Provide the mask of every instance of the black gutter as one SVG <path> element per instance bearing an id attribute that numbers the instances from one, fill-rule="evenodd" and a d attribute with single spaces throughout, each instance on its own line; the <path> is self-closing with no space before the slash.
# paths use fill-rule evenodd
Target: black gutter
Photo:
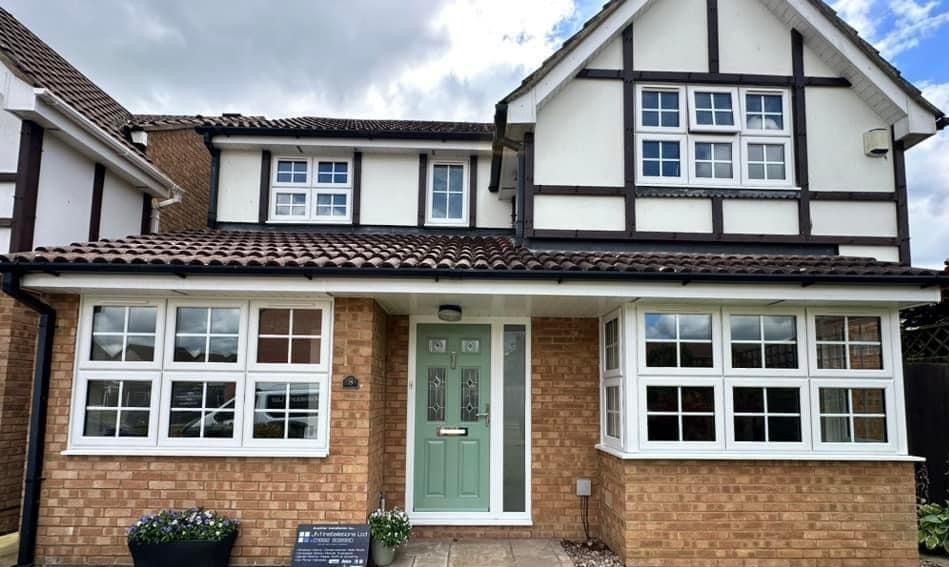
<path id="1" fill-rule="evenodd" d="M 39 314 L 38 329 L 38 336 L 35 361 L 27 455 L 17 562 L 17 567 L 30 567 L 34 566 L 43 469 L 44 451 L 48 405 L 48 398 L 55 331 L 56 313 L 55 309 L 37 297 L 22 290 L 20 286 L 19 274 L 8 272 L 3 275 L 2 290 L 5 294 L 22 303 Z"/>
<path id="2" fill-rule="evenodd" d="M 432 132 L 410 131 L 366 130 L 343 130 L 283 127 L 257 127 L 199 126 L 194 129 L 205 136 L 231 135 L 274 136 L 304 138 L 345 138 L 401 140 L 407 139 L 416 140 L 457 141 L 491 141 L 494 134 L 487 132 Z"/>
<path id="3" fill-rule="evenodd" d="M 207 218 L 208 228 L 216 228 L 217 224 L 217 217 L 219 186 L 220 158 L 220 149 L 215 147 L 212 140 L 212 134 L 207 131 L 203 133 L 203 140 L 211 156 L 211 165 L 209 194 Z"/>
<path id="4" fill-rule="evenodd" d="M 382 278 L 411 278 L 505 280 L 531 281 L 542 280 L 614 281 L 633 283 L 638 281 L 691 283 L 696 282 L 737 283 L 798 283 L 807 285 L 821 283 L 915 285 L 923 287 L 949 285 L 949 275 L 938 273 L 918 275 L 894 274 L 821 274 L 791 273 L 786 274 L 653 271 L 649 272 L 544 270 L 456 269 L 422 268 L 366 268 L 337 266 L 225 265 L 121 263 L 24 263 L 0 264 L 0 272 L 27 273 L 45 273 L 57 276 L 66 273 L 128 274 L 132 275 L 165 274 L 180 276 L 213 275 L 248 275 L 301 276 L 309 279 L 325 277 Z"/>
<path id="5" fill-rule="evenodd" d="M 945 116 L 940 116 L 942 117 L 937 118 L 936 123 L 937 130 L 941 130 L 949 126 L 949 117 Z"/>
<path id="6" fill-rule="evenodd" d="M 499 191 L 500 187 L 500 181 L 507 125 L 508 113 L 508 103 L 501 102 L 496 104 L 494 122 L 495 126 L 495 130 L 492 142 L 492 158 L 488 191 L 495 193 Z"/>

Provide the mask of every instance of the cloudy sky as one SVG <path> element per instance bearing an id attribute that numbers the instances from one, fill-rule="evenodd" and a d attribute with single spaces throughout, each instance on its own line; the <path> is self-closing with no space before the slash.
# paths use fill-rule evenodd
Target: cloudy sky
<path id="1" fill-rule="evenodd" d="M 287 0 L 278 3 L 246 0 L 0 0 L 1 4 L 134 113 L 204 113 L 238 112 L 271 116 L 309 115 L 470 120 L 490 121 L 494 104 L 601 6 L 602 0 Z M 832 4 L 940 107 L 949 110 L 949 0 L 832 0 Z M 908 153 L 914 265 L 941 266 L 949 251 L 949 137 L 948 130 Z"/>

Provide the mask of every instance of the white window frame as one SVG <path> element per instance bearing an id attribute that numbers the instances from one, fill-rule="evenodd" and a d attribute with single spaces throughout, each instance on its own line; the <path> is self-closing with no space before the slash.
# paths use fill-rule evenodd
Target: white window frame
<path id="1" fill-rule="evenodd" d="M 637 165 L 637 182 L 641 185 L 678 185 L 689 184 L 689 174 L 690 146 L 688 136 L 684 134 L 640 133 L 635 136 Z M 680 175 L 676 177 L 648 176 L 644 175 L 644 168 L 645 162 L 644 158 L 643 145 L 647 141 L 654 141 L 661 142 L 674 141 L 680 143 Z"/>
<path id="2" fill-rule="evenodd" d="M 469 208 L 470 195 L 469 178 L 469 164 L 467 160 L 459 159 L 436 159 L 429 161 L 427 172 L 428 180 L 426 189 L 425 212 L 426 225 L 456 227 L 467 227 L 470 213 Z M 436 166 L 462 166 L 462 215 L 460 219 L 437 219 L 432 217 L 434 198 L 434 170 Z"/>
<path id="3" fill-rule="evenodd" d="M 317 188 L 327 188 L 332 189 L 351 188 L 353 184 L 353 159 L 348 157 L 312 156 L 312 181 L 311 186 Z M 336 163 L 347 163 L 347 180 L 345 183 L 325 182 L 319 182 L 319 174 L 318 167 L 321 162 Z"/>
<path id="4" fill-rule="evenodd" d="M 654 84 L 646 84 L 636 83 L 635 100 L 634 108 L 636 109 L 636 132 L 676 133 L 686 133 L 688 128 L 688 103 L 684 86 L 678 86 Z M 642 95 L 643 91 L 652 91 L 675 92 L 679 94 L 679 127 L 645 126 L 643 123 L 643 116 Z"/>
<path id="5" fill-rule="evenodd" d="M 638 371 L 641 376 L 655 375 L 684 376 L 722 376 L 721 309 L 687 305 L 677 306 L 658 306 L 646 305 L 639 307 L 637 315 L 637 326 L 638 332 L 637 347 L 639 367 Z M 710 315 L 712 324 L 712 344 L 713 366 L 708 368 L 674 367 L 648 367 L 646 357 L 646 334 L 645 317 L 650 313 L 689 315 Z M 675 345 L 680 344 L 677 338 Z"/>
<path id="6" fill-rule="evenodd" d="M 276 156 L 272 157 L 271 188 L 293 188 L 308 187 L 312 178 L 312 163 L 310 157 L 299 156 Z M 282 161 L 304 162 L 307 163 L 307 179 L 303 182 L 278 182 L 277 178 L 279 162 Z"/>
<path id="7" fill-rule="evenodd" d="M 164 358 L 165 362 L 163 367 L 166 372 L 178 370 L 194 370 L 207 372 L 216 370 L 225 371 L 243 370 L 245 363 L 244 357 L 246 351 L 248 310 L 246 301 L 187 299 L 189 300 L 168 300 L 166 319 L 169 323 L 166 328 L 165 349 Z M 174 355 L 177 315 L 177 308 L 187 308 L 216 308 L 239 309 L 239 329 L 237 351 L 237 361 L 233 363 L 189 362 L 175 362 Z"/>
<path id="8" fill-rule="evenodd" d="M 741 157 L 738 145 L 738 137 L 734 137 L 699 135 L 688 136 L 689 144 L 689 174 L 694 183 L 704 186 L 734 186 L 739 185 L 741 178 Z M 697 172 L 697 152 L 695 146 L 698 143 L 727 144 L 731 145 L 731 154 L 732 176 L 728 178 L 716 178 L 698 177 Z M 713 164 L 714 162 L 714 148 L 713 150 Z"/>
<path id="9" fill-rule="evenodd" d="M 740 89 L 741 126 L 742 133 L 754 136 L 765 137 L 791 137 L 792 133 L 790 99 L 790 91 L 786 89 L 744 87 Z M 782 109 L 783 129 L 779 130 L 753 129 L 747 126 L 747 95 L 780 95 L 782 98 Z"/>
<path id="10" fill-rule="evenodd" d="M 613 311 L 601 317 L 599 326 L 600 338 L 600 361 L 601 377 L 600 381 L 601 433 L 601 443 L 608 446 L 621 450 L 624 444 L 627 415 L 625 400 L 625 357 L 624 314 L 622 308 Z M 619 418 L 617 436 L 612 436 L 607 434 L 608 429 L 607 388 L 618 387 L 617 395 Z M 616 321 L 616 329 L 617 367 L 613 369 L 607 369 L 606 342 L 606 325 L 611 321 Z"/>
<path id="11" fill-rule="evenodd" d="M 798 379 L 761 377 L 759 378 L 725 378 L 725 401 L 726 429 L 727 433 L 726 446 L 727 450 L 739 452 L 770 452 L 811 451 L 811 423 L 810 411 L 811 407 L 810 392 L 807 379 L 802 378 Z M 770 441 L 760 442 L 736 441 L 735 437 L 736 431 L 734 423 L 735 414 L 734 409 L 734 395 L 733 388 L 795 388 L 799 390 L 801 442 L 774 442 Z M 764 413 L 766 423 L 768 415 L 787 415 L 778 413 Z"/>
<path id="12" fill-rule="evenodd" d="M 725 448 L 724 409 L 722 396 L 723 380 L 719 378 L 679 377 L 650 377 L 640 377 L 639 386 L 639 406 L 640 448 L 644 451 L 669 452 L 697 452 L 720 451 Z M 647 388 L 652 387 L 709 387 L 714 389 L 714 401 L 715 441 L 704 442 L 686 441 L 649 441 L 648 433 Z M 680 391 L 680 408 L 679 415 L 683 415 L 681 411 L 681 389 Z M 681 419 L 679 433 L 682 436 Z"/>
<path id="13" fill-rule="evenodd" d="M 902 419 L 898 419 L 897 406 L 895 402 L 894 385 L 892 381 L 884 381 L 869 379 L 850 378 L 852 379 L 815 379 L 811 380 L 812 420 L 813 440 L 814 450 L 819 452 L 854 453 L 892 453 L 897 449 L 898 440 L 902 438 L 900 430 L 904 425 Z M 821 426 L 820 395 L 818 391 L 822 388 L 866 389 L 884 389 L 885 402 L 887 443 L 860 443 L 853 441 L 846 443 L 824 442 L 821 435 Z M 851 439 L 854 438 L 851 416 Z M 854 415 L 852 404 L 850 408 L 850 416 Z"/>
<path id="14" fill-rule="evenodd" d="M 892 335 L 899 332 L 891 328 L 891 321 L 887 312 L 878 310 L 852 309 L 807 309 L 807 325 L 812 330 L 808 342 L 808 355 L 811 377 L 856 377 L 893 378 L 893 368 L 892 351 L 894 343 L 899 338 Z M 818 369 L 816 321 L 816 316 L 869 317 L 876 317 L 880 319 L 881 353 L 882 369 Z M 850 366 L 849 349 L 846 347 L 847 365 Z M 850 342 L 846 341 L 844 346 L 849 347 Z M 848 326 L 845 322 L 845 333 Z"/>
<path id="15" fill-rule="evenodd" d="M 250 306 L 247 339 L 248 343 L 247 350 L 248 357 L 247 370 L 259 373 L 272 372 L 282 374 L 296 372 L 324 373 L 330 371 L 330 356 L 333 333 L 332 320 L 333 304 L 328 301 L 252 301 Z M 320 364 L 262 363 L 257 362 L 259 315 L 261 309 L 321 309 Z"/>
<path id="16" fill-rule="evenodd" d="M 244 372 L 177 372 L 171 371 L 164 373 L 162 381 L 158 443 L 163 446 L 200 447 L 241 447 L 242 433 L 241 422 L 243 418 L 243 413 L 240 407 L 240 402 L 244 396 Z M 170 437 L 168 431 L 170 425 L 172 382 L 235 382 L 234 427 L 234 433 L 232 439 L 200 437 L 196 438 Z M 192 411 L 201 411 L 199 408 Z"/>
<path id="17" fill-rule="evenodd" d="M 808 337 L 806 320 L 804 310 L 796 308 L 784 309 L 777 307 L 723 307 L 723 314 L 722 329 L 723 337 L 722 347 L 725 363 L 725 374 L 732 376 L 761 376 L 776 377 L 780 376 L 797 377 L 806 377 L 808 373 L 808 358 L 807 353 Z M 733 368 L 731 342 L 731 317 L 736 315 L 741 316 L 794 316 L 797 334 L 797 345 L 798 368 L 794 369 L 768 368 Z M 767 344 L 762 337 L 761 344 Z"/>
<path id="18" fill-rule="evenodd" d="M 711 86 L 689 85 L 688 90 L 689 124 L 689 130 L 692 132 L 705 132 L 736 133 L 740 131 L 742 123 L 741 117 L 737 115 L 743 111 L 738 99 L 738 88 L 734 87 L 720 86 Z M 697 116 L 698 109 L 695 97 L 697 93 L 729 94 L 731 96 L 732 106 L 731 111 L 733 115 L 733 125 L 701 125 L 698 123 Z"/>
<path id="19" fill-rule="evenodd" d="M 328 373 L 299 372 L 295 369 L 289 372 L 248 372 L 245 386 L 243 432 L 243 447 L 269 454 L 283 450 L 297 451 L 301 450 L 312 451 L 328 451 L 330 418 L 329 387 L 330 377 Z M 318 435 L 316 439 L 253 439 L 253 432 L 256 395 L 256 386 L 257 382 L 301 383 L 319 383 Z"/>
<path id="20" fill-rule="evenodd" d="M 77 362 L 80 369 L 96 369 L 151 370 L 161 368 L 163 353 L 165 300 L 148 300 L 140 298 L 116 298 L 92 298 L 82 303 L 77 331 L 78 335 L 77 345 L 78 351 Z M 156 321 L 154 355 L 152 361 L 96 361 L 91 359 L 93 320 L 94 307 L 152 307 L 156 309 Z"/>
<path id="21" fill-rule="evenodd" d="M 272 157 L 270 196 L 270 205 L 268 222 L 276 224 L 287 223 L 348 224 L 352 224 L 353 212 L 353 156 L 347 156 L 315 155 L 317 156 L 276 156 Z M 303 183 L 277 183 L 277 168 L 279 161 L 305 161 L 307 165 L 307 181 Z M 277 193 L 304 193 L 306 197 L 305 215 L 276 215 L 276 199 Z M 347 211 L 344 217 L 317 215 L 317 201 L 320 194 L 346 195 Z M 347 163 L 347 183 L 318 183 L 318 168 L 320 162 Z"/>
<path id="22" fill-rule="evenodd" d="M 70 446 L 88 448 L 119 449 L 132 447 L 155 446 L 159 427 L 159 408 L 161 372 L 157 371 L 131 370 L 117 369 L 115 370 L 78 370 L 74 384 L 70 421 Z M 114 381 L 151 381 L 151 386 L 148 433 L 148 437 L 104 437 L 84 435 L 85 414 L 88 382 L 97 380 Z M 145 411 L 144 407 L 135 410 Z"/>
<path id="23" fill-rule="evenodd" d="M 750 136 L 741 136 L 741 179 L 742 185 L 751 188 L 795 188 L 792 145 L 791 138 Z M 758 179 L 751 179 L 748 168 L 749 164 L 750 144 L 782 145 L 784 149 L 786 179 L 782 180 Z"/>

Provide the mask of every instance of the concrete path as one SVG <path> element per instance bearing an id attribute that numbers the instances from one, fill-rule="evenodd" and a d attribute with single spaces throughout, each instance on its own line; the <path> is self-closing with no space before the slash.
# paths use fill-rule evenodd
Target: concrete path
<path id="1" fill-rule="evenodd" d="M 0 567 L 9 567 L 16 564 L 18 541 L 18 534 L 14 533 L 0 536 Z"/>
<path id="2" fill-rule="evenodd" d="M 573 563 L 563 550 L 558 540 L 536 539 L 492 540 L 423 540 L 413 540 L 400 550 L 396 560 L 391 567 L 573 567 Z"/>

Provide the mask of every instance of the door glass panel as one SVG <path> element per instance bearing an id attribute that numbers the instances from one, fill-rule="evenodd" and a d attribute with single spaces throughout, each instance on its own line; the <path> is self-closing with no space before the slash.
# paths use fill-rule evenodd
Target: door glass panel
<path id="1" fill-rule="evenodd" d="M 439 422 L 445 420 L 445 401 L 446 379 L 446 368 L 428 368 L 428 389 L 427 420 L 431 422 Z"/>
<path id="2" fill-rule="evenodd" d="M 526 431 L 525 418 L 526 396 L 526 328 L 522 325 L 505 325 L 503 336 L 504 361 L 503 368 L 504 377 L 503 406 L 503 512 L 522 512 L 526 511 L 525 484 L 525 445 Z"/>
<path id="3" fill-rule="evenodd" d="M 478 368 L 462 368 L 462 375 L 461 400 L 461 420 L 465 422 L 478 422 L 479 404 L 480 372 Z"/>

